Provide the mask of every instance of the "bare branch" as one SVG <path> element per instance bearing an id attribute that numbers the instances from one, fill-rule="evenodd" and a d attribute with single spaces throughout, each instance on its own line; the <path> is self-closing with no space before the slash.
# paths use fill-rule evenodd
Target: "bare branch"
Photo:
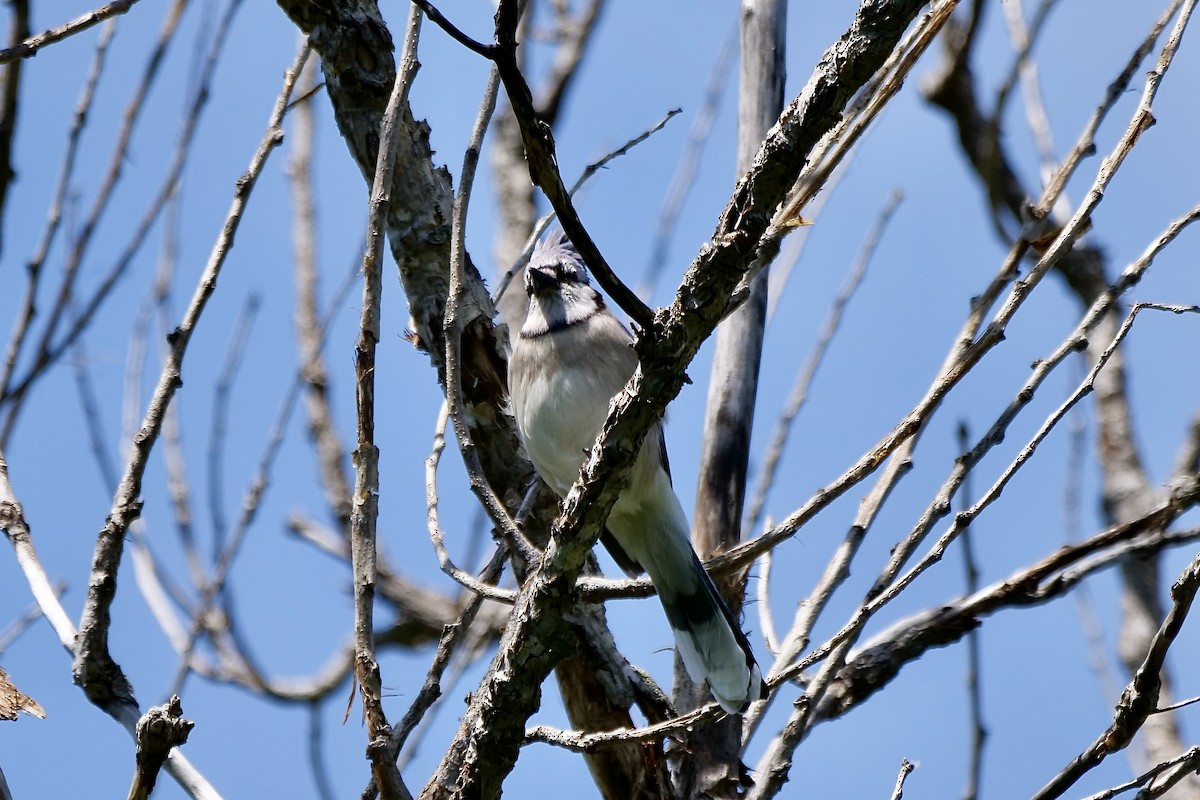
<path id="1" fill-rule="evenodd" d="M 128 461 L 107 520 L 97 539 L 88 591 L 75 648 L 74 677 L 91 701 L 119 719 L 137 711 L 131 687 L 107 649 L 110 608 L 116 592 L 116 578 L 125 537 L 131 523 L 139 516 L 142 479 L 151 450 L 161 430 L 167 406 L 181 383 L 182 362 L 191 336 L 212 293 L 253 187 L 270 153 L 282 139 L 281 121 L 298 69 L 308 54 L 304 49 L 294 69 L 287 73 L 264 137 L 252 159 L 247 172 L 238 180 L 230 210 L 192 299 L 179 325 L 169 337 L 170 350 Z"/>
<path id="2" fill-rule="evenodd" d="M 1153 639 L 1141 665 L 1122 694 L 1110 727 L 1034 796 L 1035 800 L 1048 800 L 1061 796 L 1084 774 L 1099 764 L 1108 755 L 1125 748 L 1155 708 L 1159 699 L 1160 675 L 1169 649 L 1183 625 L 1200 585 L 1200 556 L 1197 556 L 1184 570 L 1171 589 L 1172 606 Z"/>
<path id="3" fill-rule="evenodd" d="M 868 234 L 841 288 L 832 303 L 806 361 L 793 386 L 784 409 L 777 422 L 764 457 L 757 488 L 746 516 L 745 530 L 753 530 L 757 527 L 793 422 L 807 399 L 810 386 L 839 327 L 846 307 L 860 284 L 883 233 L 902 199 L 902 193 L 896 189 L 882 208 L 874 226 Z"/>
<path id="4" fill-rule="evenodd" d="M 1020 608 L 1045 603 L 1077 588 L 1085 577 L 1111 567 L 1132 553 L 1150 553 L 1195 542 L 1200 533 L 1196 528 L 1164 534 L 1163 530 L 1200 500 L 1195 480 L 1149 512 L 1127 524 L 1111 527 L 1089 538 L 1063 548 L 969 596 L 950 601 L 900 620 L 881 632 L 850 655 L 813 714 L 814 724 L 835 719 L 881 690 L 906 665 L 932 649 L 953 643 L 977 628 L 983 618 L 1005 608 Z M 828 645 L 801 660 L 807 666 L 820 660 Z"/>
<path id="5" fill-rule="evenodd" d="M 62 217 L 63 205 L 73 173 L 80 140 L 92 105 L 96 87 L 105 64 L 109 45 L 115 31 L 115 20 L 102 28 L 80 96 L 75 106 L 68 137 L 68 143 L 53 195 L 46 225 L 35 253 L 26 264 L 27 279 L 20 312 L 16 317 L 10 339 L 5 351 L 3 370 L 0 374 L 0 394 L 9 386 L 22 345 L 29 333 L 35 314 L 35 306 L 42 268 L 58 230 Z"/>
<path id="6" fill-rule="evenodd" d="M 75 34 L 79 33 L 112 16 L 124 13 L 139 0 L 115 0 L 106 5 L 85 13 L 62 25 L 26 39 L 19 44 L 0 51 L 0 63 L 32 57 L 43 47 L 55 43 Z"/>
<path id="7" fill-rule="evenodd" d="M 154 224 L 176 191 L 197 126 L 208 97 L 208 88 L 234 15 L 242 0 L 230 0 L 200 73 L 202 77 L 183 125 L 172 164 L 157 194 L 152 200 L 125 249 L 88 299 L 80 305 L 77 317 L 67 332 L 55 343 L 58 321 L 64 311 L 87 246 L 109 202 L 122 170 L 132 130 L 168 45 L 172 41 L 184 0 L 177 0 L 168 15 L 139 87 L 126 110 L 117 144 L 102 187 L 97 193 L 81 234 L 71 249 L 58 296 L 47 320 L 32 363 L 23 376 L 0 387 L 0 400 L 11 404 L 0 435 L 0 441 L 5 441 L 12 430 L 31 385 L 63 354 L 90 323 L 95 314 L 132 263 Z"/>
<path id="8" fill-rule="evenodd" d="M 322 352 L 325 340 L 324 327 L 320 322 L 317 297 L 318 269 L 316 259 L 316 215 L 312 184 L 313 102 L 306 101 L 294 103 L 291 154 L 288 168 L 294 209 L 292 232 L 295 283 L 296 287 L 294 317 L 297 344 L 305 387 L 304 398 L 309 434 L 317 456 L 318 474 L 331 513 L 344 535 L 348 532 L 352 490 L 347 477 L 345 448 L 334 426 L 332 409 L 329 400 L 330 380 Z M 318 66 L 310 61 L 302 72 L 300 90 L 315 86 Z"/>
<path id="9" fill-rule="evenodd" d="M 403 800 L 411 797 L 387 747 L 391 730 L 381 702 L 381 678 L 373 641 L 373 608 L 376 574 L 376 532 L 379 487 L 378 464 L 379 451 L 374 442 L 375 394 L 375 351 L 379 338 L 384 238 L 397 152 L 401 139 L 399 128 L 411 86 L 419 66 L 416 53 L 422 18 L 419 8 L 410 7 L 401 64 L 380 126 L 377 161 L 371 194 L 367 251 L 363 263 L 363 295 L 359 337 L 355 349 L 357 441 L 355 453 L 355 478 L 350 528 L 354 577 L 355 637 L 355 673 L 360 689 L 369 738 L 367 750 L 373 776 L 384 800 Z"/>
<path id="10" fill-rule="evenodd" d="M 426 494 L 428 531 L 434 546 L 439 565 L 442 571 L 465 588 L 477 595 L 500 602 L 513 604 L 518 593 L 497 587 L 488 582 L 477 579 L 457 566 L 452 560 L 444 543 L 438 516 L 439 493 L 437 487 L 437 470 L 445 444 L 445 429 L 449 416 L 448 404 L 443 403 L 435 429 L 433 450 L 426 461 Z M 539 560 L 539 555 L 532 563 Z"/>
<path id="11" fill-rule="evenodd" d="M 874 470 L 882 461 L 922 428 L 925 421 L 952 387 L 989 351 L 1000 341 L 1005 327 L 1046 273 L 1066 255 L 1075 239 L 1090 222 L 1091 215 L 1124 160 L 1153 120 L 1151 106 L 1162 77 L 1172 62 L 1182 30 L 1178 24 L 1161 54 L 1157 68 L 1148 74 L 1141 101 L 1123 135 L 1102 163 L 1087 195 L 1068 223 L 1062 227 L 1028 274 L 1012 284 L 1011 291 L 987 327 L 976 339 L 969 336 L 976 314 L 990 302 L 982 300 L 992 288 L 973 305 L 972 316 L 961 340 L 938 379 L 910 414 L 867 454 L 835 481 L 768 533 L 718 557 L 720 567 L 728 568 L 734 564 L 745 563 L 791 535 L 818 511 Z M 1134 283 L 1148 265 L 1147 261 L 1130 270 L 1096 301 L 1106 307 L 1122 292 Z M 999 275 L 1009 274 L 1027 248 L 1027 242 L 1018 242 L 1006 260 Z M 893 566 L 903 561 L 908 555 L 899 548 L 893 557 Z M 1170 228 L 1173 237 L 1186 222 L 1179 221 Z M 1179 19 L 1186 24 L 1187 14 Z"/>
<path id="12" fill-rule="evenodd" d="M 1134 800 L 1146 800 L 1159 796 L 1185 776 L 1194 773 L 1200 766 L 1200 747 L 1193 747 L 1175 758 L 1157 765 L 1136 778 L 1127 782 L 1087 797 L 1082 800 L 1109 800 L 1117 795 L 1136 787 L 1145 785 L 1157 777 L 1169 771 L 1168 779 L 1155 786 L 1153 791 L 1146 790 L 1138 794 Z"/>
<path id="13" fill-rule="evenodd" d="M 628 729 L 586 734 L 576 731 L 566 731 L 543 725 L 531 727 L 525 733 L 526 743 L 539 742 L 582 753 L 592 752 L 614 744 L 636 742 L 652 742 L 678 733 L 692 727 L 714 720 L 723 714 L 719 706 L 714 702 L 704 707 L 695 709 L 671 720 L 637 729 Z"/>
<path id="14" fill-rule="evenodd" d="M 13 492 L 9 476 L 7 463 L 0 448 L 0 525 L 13 547 L 17 561 L 24 575 L 36 602 L 66 651 L 73 655 L 77 632 L 61 603 L 42 566 L 32 539 L 22 506 Z M 166 768 L 188 795 L 196 800 L 221 800 L 220 795 L 177 749 L 170 752 Z M 136 706 L 122 705 L 113 710 L 112 715 L 130 734 L 134 735 L 139 713 Z"/>

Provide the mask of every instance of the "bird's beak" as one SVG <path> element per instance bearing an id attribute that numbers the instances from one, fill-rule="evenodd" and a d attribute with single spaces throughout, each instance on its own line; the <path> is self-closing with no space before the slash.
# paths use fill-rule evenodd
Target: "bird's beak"
<path id="1" fill-rule="evenodd" d="M 540 294 L 544 294 L 552 290 L 558 285 L 558 281 L 554 276 L 538 268 L 532 267 L 526 268 L 526 275 L 525 286 L 527 294 L 531 296 Z"/>

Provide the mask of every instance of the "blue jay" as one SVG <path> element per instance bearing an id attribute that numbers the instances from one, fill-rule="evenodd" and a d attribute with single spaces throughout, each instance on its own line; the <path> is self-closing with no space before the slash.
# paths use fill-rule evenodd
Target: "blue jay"
<path id="1" fill-rule="evenodd" d="M 542 478 L 560 498 L 567 495 L 605 420 L 611 399 L 624 387 L 638 365 L 630 335 L 607 308 L 601 295 L 590 286 L 582 259 L 565 235 L 558 234 L 539 241 L 526 270 L 524 284 L 529 300 L 528 314 L 514 343 L 509 364 L 509 385 L 512 409 L 525 450 Z M 633 577 L 645 571 L 653 582 L 675 637 L 679 655 L 693 681 L 707 680 L 711 691 L 726 712 L 739 713 L 765 692 L 762 678 L 749 643 L 690 544 L 689 522 L 672 487 L 661 425 L 656 425 L 647 435 L 627 484 L 609 515 L 602 540 L 619 565 Z"/>

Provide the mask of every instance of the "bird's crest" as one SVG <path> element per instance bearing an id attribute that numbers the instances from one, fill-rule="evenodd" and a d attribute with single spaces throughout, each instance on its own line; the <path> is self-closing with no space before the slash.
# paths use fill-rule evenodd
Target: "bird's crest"
<path id="1" fill-rule="evenodd" d="M 563 231 L 550 232 L 538 242 L 530 257 L 529 268 L 551 270 L 558 276 L 575 280 L 582 283 L 589 283 L 588 276 L 583 260 L 575 247 Z"/>

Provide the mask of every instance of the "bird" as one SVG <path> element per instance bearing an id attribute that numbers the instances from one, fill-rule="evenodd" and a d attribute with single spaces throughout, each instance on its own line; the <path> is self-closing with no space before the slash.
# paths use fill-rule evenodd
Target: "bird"
<path id="1" fill-rule="evenodd" d="M 508 374 L 511 408 L 524 449 L 544 482 L 561 498 L 567 495 L 606 418 L 611 400 L 625 385 L 639 364 L 630 334 L 608 308 L 602 296 L 590 284 L 583 260 L 565 234 L 556 232 L 537 242 L 523 276 L 529 311 L 512 345 Z M 673 488 L 661 422 L 649 430 L 627 481 L 609 515 L 601 539 L 620 567 L 633 578 L 647 572 L 663 607 L 683 663 L 693 682 L 705 681 L 721 707 L 731 714 L 743 713 L 751 702 L 765 696 L 765 686 L 748 640 L 691 546 L 689 521 Z"/>

